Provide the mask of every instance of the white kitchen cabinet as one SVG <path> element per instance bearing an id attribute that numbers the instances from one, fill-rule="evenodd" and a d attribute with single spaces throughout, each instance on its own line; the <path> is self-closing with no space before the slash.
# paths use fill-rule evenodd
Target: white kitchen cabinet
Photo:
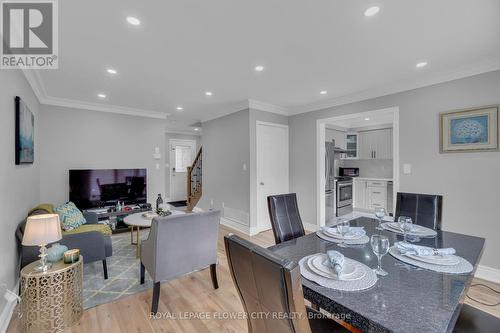
<path id="1" fill-rule="evenodd" d="M 358 159 L 359 157 L 359 140 L 358 133 L 346 133 L 345 136 L 345 145 L 346 153 L 344 159 Z"/>
<path id="2" fill-rule="evenodd" d="M 367 197 L 367 181 L 365 180 L 356 180 L 358 179 L 354 180 L 354 208 L 367 209 L 367 205 L 366 201 Z"/>
<path id="3" fill-rule="evenodd" d="M 359 132 L 359 159 L 393 159 L 392 136 L 392 129 L 382 129 L 380 130 L 375 130 L 365 131 Z"/>
<path id="4" fill-rule="evenodd" d="M 372 211 L 378 208 L 384 208 L 387 210 L 389 209 L 388 200 L 388 183 L 387 181 L 364 179 L 354 179 L 354 208 L 361 210 Z"/>
<path id="5" fill-rule="evenodd" d="M 385 186 L 368 186 L 368 209 L 373 210 L 377 209 L 378 208 L 383 208 L 387 210 L 387 184 L 386 182 Z"/>

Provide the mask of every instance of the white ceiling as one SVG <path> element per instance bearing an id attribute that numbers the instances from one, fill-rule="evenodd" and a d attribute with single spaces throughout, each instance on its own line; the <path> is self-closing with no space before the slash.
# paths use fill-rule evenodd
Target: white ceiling
<path id="1" fill-rule="evenodd" d="M 265 102 L 279 107 L 280 112 L 299 113 L 353 99 L 378 95 L 500 68 L 500 1 L 496 0 L 264 0 L 185 0 L 179 1 L 95 0 L 59 1 L 60 31 L 59 70 L 40 71 L 38 79 L 46 104 L 75 105 L 104 111 L 115 110 L 154 116 L 168 113 L 173 129 L 234 111 L 248 99 Z M 373 4 L 382 8 L 376 17 L 364 17 L 363 11 Z M 129 25 L 124 18 L 128 16 L 137 16 L 143 23 L 137 27 Z M 414 67 L 416 63 L 425 60 L 430 64 L 421 70 Z M 111 77 L 105 70 L 109 67 L 115 68 L 119 74 Z M 265 66 L 265 71 L 258 73 L 253 70 L 257 64 Z M 96 98 L 100 91 L 108 95 L 105 101 Z M 203 95 L 208 90 L 214 94 L 211 98 Z M 182 113 L 174 109 L 180 105 L 185 108 Z M 320 90 L 328 90 L 328 95 L 319 95 Z"/>

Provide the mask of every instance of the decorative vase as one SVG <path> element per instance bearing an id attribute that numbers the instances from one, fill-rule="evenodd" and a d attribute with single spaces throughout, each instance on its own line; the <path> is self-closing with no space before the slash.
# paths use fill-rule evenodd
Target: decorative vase
<path id="1" fill-rule="evenodd" d="M 68 247 L 67 247 L 58 243 L 54 243 L 47 251 L 47 260 L 50 262 L 55 262 L 60 261 L 62 257 L 64 252 L 68 250 Z"/>

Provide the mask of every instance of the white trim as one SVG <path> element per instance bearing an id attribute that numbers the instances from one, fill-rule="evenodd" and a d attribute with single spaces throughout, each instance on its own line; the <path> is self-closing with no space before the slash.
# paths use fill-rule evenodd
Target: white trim
<path id="1" fill-rule="evenodd" d="M 0 313 L 0 333 L 6 332 L 11 320 L 16 305 L 19 298 L 16 292 L 19 288 L 19 279 L 15 285 L 13 291 L 6 289 L 6 294 L 1 296 L 6 298 L 7 302 L 4 307 Z"/>
<path id="2" fill-rule="evenodd" d="M 475 273 L 475 277 L 478 278 L 489 281 L 489 282 L 498 283 L 500 284 L 500 270 L 491 267 L 480 265 L 479 264 Z"/>
<path id="3" fill-rule="evenodd" d="M 304 229 L 311 232 L 315 232 L 319 230 L 321 228 L 318 225 L 309 223 L 303 223 Z"/>
<path id="4" fill-rule="evenodd" d="M 434 85 L 437 84 L 464 78 L 489 72 L 500 70 L 500 57 L 495 57 L 472 65 L 455 68 L 449 71 L 434 75 L 430 78 L 405 80 L 405 81 L 394 82 L 360 91 L 354 91 L 345 95 L 336 97 L 325 101 L 316 102 L 299 106 L 295 106 L 288 109 L 288 114 L 292 115 L 310 112 L 347 104 L 393 94 Z"/>
<path id="5" fill-rule="evenodd" d="M 171 130 L 167 129 L 166 131 L 165 129 L 165 133 L 170 134 L 176 134 L 192 136 L 200 136 L 202 135 L 201 131 L 192 132 L 180 130 Z"/>
<path id="6" fill-rule="evenodd" d="M 172 170 L 175 165 L 173 165 L 172 160 L 172 150 L 173 144 L 177 143 L 189 145 L 193 147 L 194 147 L 194 149 L 192 157 L 193 161 L 196 156 L 198 149 L 196 140 L 171 138 L 169 139 L 168 148 L 168 156 L 169 157 L 165 156 L 166 161 L 168 157 L 168 161 L 169 167 L 168 166 L 169 178 L 169 197 L 172 198 L 173 193 Z M 181 199 L 172 199 L 175 200 L 183 200 Z"/>
<path id="7" fill-rule="evenodd" d="M 287 116 L 290 115 L 290 114 L 287 108 L 267 103 L 251 99 L 249 99 L 248 102 L 248 106 L 249 108 L 267 112 L 283 115 Z"/>
<path id="8" fill-rule="evenodd" d="M 222 218 L 221 216 L 220 221 L 221 224 L 234 229 L 247 235 L 250 235 L 250 227 L 234 220 L 223 217 Z"/>

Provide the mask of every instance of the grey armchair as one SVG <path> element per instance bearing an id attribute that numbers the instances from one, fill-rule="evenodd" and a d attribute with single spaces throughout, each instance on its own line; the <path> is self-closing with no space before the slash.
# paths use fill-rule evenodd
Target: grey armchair
<path id="1" fill-rule="evenodd" d="M 140 274 L 141 284 L 144 283 L 145 270 L 147 270 L 154 282 L 151 312 L 157 314 L 161 282 L 171 280 L 186 274 L 206 268 L 210 265 L 211 276 L 214 289 L 218 289 L 218 285 L 216 273 L 218 235 L 220 216 L 219 210 L 197 213 L 191 213 L 153 219 L 148 239 L 142 242 L 140 254 L 141 261 Z"/>

